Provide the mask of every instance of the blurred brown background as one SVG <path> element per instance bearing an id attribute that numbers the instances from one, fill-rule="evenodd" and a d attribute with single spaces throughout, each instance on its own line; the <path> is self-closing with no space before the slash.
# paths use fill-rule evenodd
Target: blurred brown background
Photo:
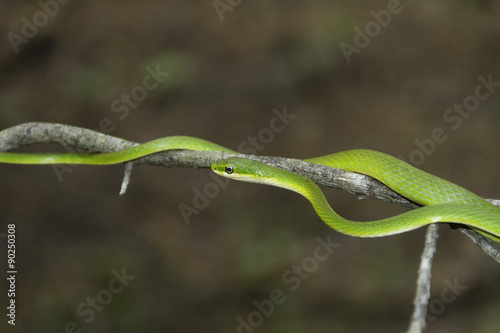
<path id="1" fill-rule="evenodd" d="M 175 134 L 198 136 L 234 149 L 256 135 L 261 154 L 305 158 L 353 148 L 371 148 L 418 162 L 421 168 L 464 186 L 485 197 L 500 198 L 498 164 L 500 86 L 480 87 L 481 99 L 474 97 L 482 78 L 500 83 L 500 3 L 491 0 L 433 1 L 147 1 L 16 1 L 0 0 L 0 129 L 31 121 L 55 122 L 106 130 L 109 134 L 140 142 Z M 7 224 L 17 225 L 17 326 L 7 325 L 4 309 L 0 327 L 9 332 L 322 332 L 401 332 L 407 327 L 425 229 L 387 238 L 361 239 L 344 236 L 326 227 L 303 198 L 284 190 L 236 182 L 220 189 L 208 170 L 166 169 L 144 166 L 135 168 L 127 195 L 118 196 L 123 166 L 103 167 L 77 166 L 59 177 L 51 166 L 0 166 L 0 232 L 7 233 Z M 498 332 L 500 305 L 500 267 L 458 233 L 442 225 L 433 274 L 432 297 L 427 332 Z M 354 196 L 329 189 L 325 191 L 333 207 L 346 218 L 370 220 L 399 213 L 404 209 L 372 200 L 357 200 Z M 219 192 L 186 221 L 178 207 L 192 206 L 196 191 L 209 186 Z M 277 110 L 296 116 L 269 136 Z M 319 239 L 336 243 L 333 253 L 317 250 Z M 427 156 L 433 131 L 441 129 L 444 135 Z M 115 276 L 123 271 L 133 278 L 120 284 Z M 469 111 L 455 112 L 452 107 L 467 101 Z M 346 58 L 340 47 L 360 47 Z M 58 148 L 40 145 L 28 151 L 52 151 Z M 3 277 L 1 299 L 5 300 L 6 290 Z M 370 36 L 357 34 L 367 29 Z M 2 238 L 2 254 L 7 240 Z"/>

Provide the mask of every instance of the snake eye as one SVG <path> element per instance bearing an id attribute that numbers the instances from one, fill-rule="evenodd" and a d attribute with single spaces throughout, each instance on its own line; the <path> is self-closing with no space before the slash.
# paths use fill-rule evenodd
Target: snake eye
<path id="1" fill-rule="evenodd" d="M 226 167 L 225 168 L 225 172 L 228 174 L 232 174 L 234 170 L 234 166 L 228 166 Z"/>

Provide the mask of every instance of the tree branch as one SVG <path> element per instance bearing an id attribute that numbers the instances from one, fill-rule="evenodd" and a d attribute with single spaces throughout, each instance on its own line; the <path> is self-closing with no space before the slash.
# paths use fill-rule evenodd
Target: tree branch
<path id="1" fill-rule="evenodd" d="M 388 188 L 371 177 L 302 161 L 302 160 L 290 158 L 236 154 L 238 155 L 217 152 L 182 150 L 170 150 L 141 158 L 131 162 L 135 164 L 145 164 L 168 167 L 209 168 L 212 163 L 221 159 L 234 156 L 258 160 L 277 167 L 296 172 L 311 179 L 318 184 L 347 191 L 363 198 L 372 197 L 392 203 L 396 203 L 407 207 L 414 208 L 418 206 Z M 139 143 L 100 133 L 92 130 L 68 125 L 49 123 L 42 123 L 34 122 L 22 124 L 0 131 L 0 151 L 5 151 L 36 143 L 53 143 L 75 148 L 79 153 L 97 153 L 118 151 L 138 145 Z"/>
<path id="2" fill-rule="evenodd" d="M 346 191 L 354 194 L 360 198 L 366 198 L 370 197 L 412 208 L 420 207 L 403 197 L 376 180 L 368 176 L 334 168 L 305 162 L 299 159 L 267 156 L 261 156 L 215 152 L 183 150 L 172 150 L 151 155 L 132 161 L 130 165 L 146 164 L 167 167 L 209 168 L 211 164 L 221 159 L 234 156 L 258 160 L 271 165 L 295 172 L 309 178 L 318 184 Z M 68 125 L 52 123 L 30 122 L 11 127 L 0 131 L 0 151 L 5 151 L 36 143 L 51 143 L 73 148 L 79 153 L 97 153 L 118 151 L 138 145 L 138 143 L 87 129 Z M 500 252 L 490 240 L 470 229 L 458 228 L 464 233 L 489 256 L 500 263 Z M 489 201 L 500 206 L 494 199 Z"/>

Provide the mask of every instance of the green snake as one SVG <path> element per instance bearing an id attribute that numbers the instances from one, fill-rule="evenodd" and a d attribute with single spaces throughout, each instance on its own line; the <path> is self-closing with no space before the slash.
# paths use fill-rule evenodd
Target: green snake
<path id="1" fill-rule="evenodd" d="M 213 163 L 212 170 L 221 176 L 242 181 L 276 186 L 297 192 L 308 199 L 321 219 L 332 228 L 347 235 L 359 237 L 376 237 L 392 235 L 412 230 L 433 223 L 443 222 L 463 224 L 500 243 L 500 209 L 471 192 L 459 186 L 420 170 L 398 159 L 380 152 L 362 149 L 356 149 L 304 160 L 304 161 L 328 166 L 373 177 L 409 200 L 423 206 L 396 216 L 371 222 L 357 222 L 348 220 L 335 213 L 317 185 L 307 178 L 293 172 L 274 167 L 258 161 L 241 158 L 231 158 Z M 183 136 L 172 136 L 153 140 L 118 152 L 93 154 L 53 153 L 27 153 L 0 152 L 0 162 L 15 164 L 75 164 L 108 165 L 128 162 L 141 157 L 168 150 L 183 149 L 201 151 L 216 151 L 232 153 L 236 152 L 211 142 L 198 138 Z"/>

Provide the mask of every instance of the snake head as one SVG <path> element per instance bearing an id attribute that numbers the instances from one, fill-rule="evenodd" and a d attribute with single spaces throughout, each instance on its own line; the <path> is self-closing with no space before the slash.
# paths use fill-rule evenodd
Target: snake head
<path id="1" fill-rule="evenodd" d="M 297 192 L 302 194 L 299 187 L 296 185 L 297 181 L 302 183 L 307 182 L 314 184 L 305 178 L 292 172 L 274 167 L 259 161 L 242 158 L 230 158 L 213 163 L 211 167 L 214 172 L 219 175 L 228 178 L 246 182 L 270 185 L 283 188 Z"/>
<path id="2" fill-rule="evenodd" d="M 265 171 L 273 167 L 258 161 L 241 158 L 229 158 L 227 159 L 216 162 L 211 165 L 212 170 L 217 174 L 224 177 L 231 179 L 235 179 L 241 181 L 257 183 L 265 183 L 265 178 L 264 180 Z"/>
<path id="3" fill-rule="evenodd" d="M 211 165 L 212 171 L 221 176 L 232 179 L 236 179 L 245 181 L 244 177 L 246 172 L 241 172 L 246 170 L 245 165 L 248 160 L 240 158 L 230 158 L 224 160 L 215 162 Z"/>

